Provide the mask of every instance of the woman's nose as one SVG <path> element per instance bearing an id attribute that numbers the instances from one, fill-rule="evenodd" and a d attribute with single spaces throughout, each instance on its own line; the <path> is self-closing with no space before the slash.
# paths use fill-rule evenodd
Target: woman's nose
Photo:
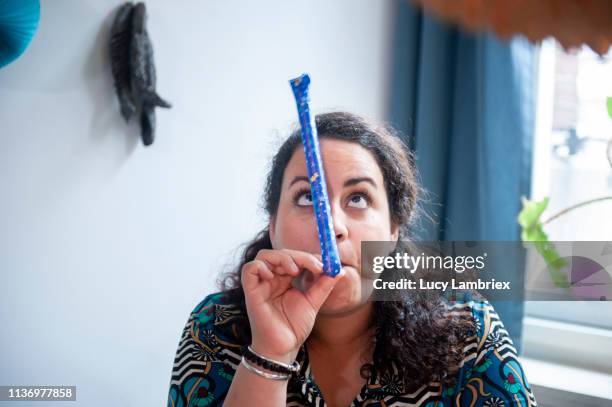
<path id="1" fill-rule="evenodd" d="M 344 214 L 342 210 L 338 208 L 337 210 L 335 206 L 331 208 L 331 212 L 333 223 L 334 231 L 336 235 L 336 241 L 342 241 L 348 237 L 348 229 L 345 220 Z"/>

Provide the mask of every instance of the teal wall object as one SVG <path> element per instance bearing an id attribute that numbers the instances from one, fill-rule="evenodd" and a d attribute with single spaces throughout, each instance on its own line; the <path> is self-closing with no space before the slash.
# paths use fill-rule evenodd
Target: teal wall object
<path id="1" fill-rule="evenodd" d="M 0 0 L 0 68 L 4 67 L 19 57 L 25 50 L 34 36 L 40 20 L 40 5 L 39 0 Z"/>

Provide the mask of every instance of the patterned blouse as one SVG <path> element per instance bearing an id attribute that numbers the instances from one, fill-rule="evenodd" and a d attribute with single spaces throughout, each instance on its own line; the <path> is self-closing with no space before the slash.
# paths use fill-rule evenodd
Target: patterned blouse
<path id="1" fill-rule="evenodd" d="M 485 406 L 490 407 L 513 406 L 538 406 L 526 378 L 512 342 L 500 319 L 490 303 L 485 300 L 471 300 L 449 303 L 449 311 L 455 313 L 468 313 L 475 318 L 478 332 L 466 343 L 462 368 L 457 374 L 455 387 L 445 388 L 438 383 L 423 384 L 420 388 L 410 392 L 403 391 L 400 378 L 395 375 L 377 375 L 376 369 L 349 406 L 395 407 L 404 406 Z M 172 371 L 167 407 L 206 406 L 222 406 L 241 358 L 241 346 L 235 338 L 232 327 L 240 313 L 237 307 L 226 302 L 223 293 L 216 293 L 208 296 L 198 304 L 190 315 L 180 340 Z M 289 379 L 287 394 L 287 406 L 326 406 L 321 392 L 313 378 L 308 359 L 307 347 L 302 345 L 297 357 L 301 367 L 300 372 Z"/>

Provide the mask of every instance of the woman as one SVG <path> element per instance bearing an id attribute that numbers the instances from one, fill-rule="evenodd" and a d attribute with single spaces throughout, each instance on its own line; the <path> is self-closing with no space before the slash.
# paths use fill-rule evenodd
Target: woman
<path id="1" fill-rule="evenodd" d="M 405 241 L 416 209 L 418 190 L 412 156 L 390 129 L 375 125 L 353 114 L 339 112 L 318 115 L 316 121 L 337 242 L 343 268 L 336 279 L 323 274 L 317 232 L 299 131 L 294 132 L 283 144 L 273 160 L 265 191 L 265 208 L 269 216 L 269 225 L 246 247 L 238 268 L 221 280 L 221 292 L 209 295 L 193 310 L 181 338 L 173 369 L 168 406 L 350 406 L 462 405 L 471 406 L 535 406 L 536 402 L 524 375 L 511 340 L 491 305 L 486 301 L 469 300 L 451 303 L 439 297 L 416 297 L 402 301 L 369 301 L 361 296 L 362 282 L 360 275 L 361 241 Z"/>

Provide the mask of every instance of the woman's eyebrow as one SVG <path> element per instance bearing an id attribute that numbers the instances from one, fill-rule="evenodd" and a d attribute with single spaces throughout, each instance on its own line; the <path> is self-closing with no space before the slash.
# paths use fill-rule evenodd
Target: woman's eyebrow
<path id="1" fill-rule="evenodd" d="M 354 178 L 350 178 L 344 182 L 344 187 L 348 187 L 351 186 L 364 182 L 370 183 L 375 189 L 377 186 L 375 182 L 372 178 L 368 177 L 356 177 Z"/>
<path id="2" fill-rule="evenodd" d="M 290 187 L 297 182 L 302 181 L 309 182 L 309 178 L 305 176 L 296 176 L 291 182 L 289 185 L 289 187 Z"/>
<path id="3" fill-rule="evenodd" d="M 347 179 L 344 183 L 344 187 L 348 187 L 364 182 L 370 183 L 375 189 L 377 186 L 376 182 L 372 178 L 368 177 L 355 177 Z M 295 176 L 288 186 L 290 187 L 297 182 L 302 181 L 309 182 L 308 177 L 304 176 Z"/>

